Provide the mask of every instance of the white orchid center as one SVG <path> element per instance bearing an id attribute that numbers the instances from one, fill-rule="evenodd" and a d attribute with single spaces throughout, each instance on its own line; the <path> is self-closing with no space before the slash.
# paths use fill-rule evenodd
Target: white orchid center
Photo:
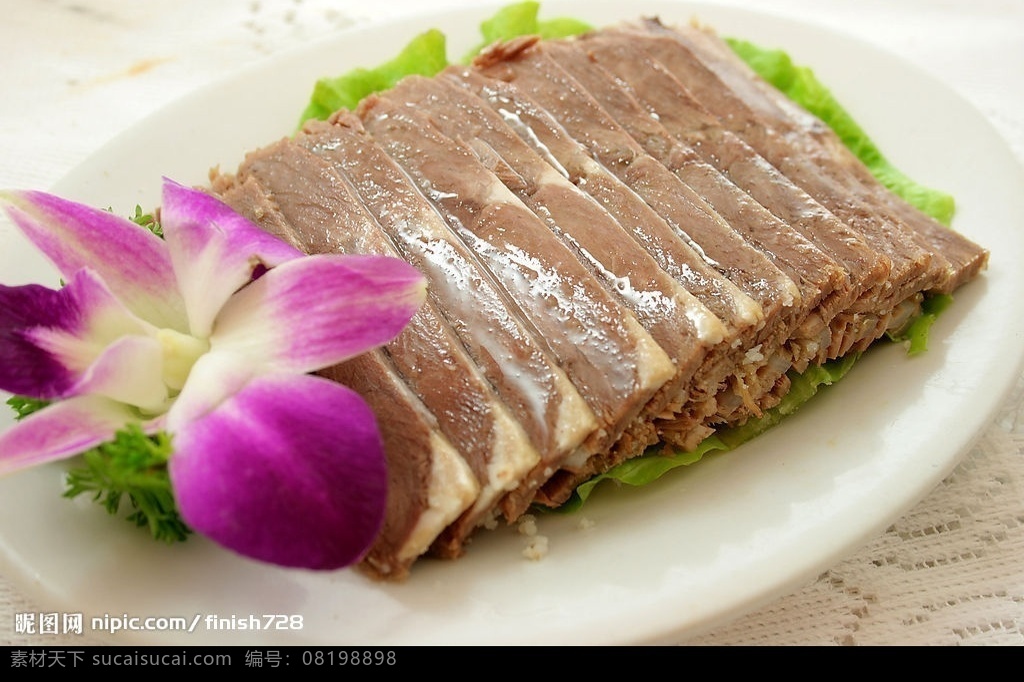
<path id="1" fill-rule="evenodd" d="M 199 358 L 210 350 L 210 340 L 200 338 L 171 329 L 164 328 L 157 331 L 157 338 L 161 345 L 163 364 L 163 382 L 173 391 L 179 391 L 184 386 L 193 366 Z"/>

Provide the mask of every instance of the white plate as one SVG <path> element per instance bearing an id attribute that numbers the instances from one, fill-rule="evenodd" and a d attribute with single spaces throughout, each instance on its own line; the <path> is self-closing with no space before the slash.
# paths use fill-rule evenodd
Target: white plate
<path id="1" fill-rule="evenodd" d="M 786 48 L 800 63 L 811 64 L 898 165 L 918 179 L 953 192 L 960 202 L 955 227 L 992 250 L 990 271 L 959 293 L 955 306 L 938 321 L 928 354 L 910 360 L 895 346 L 871 352 L 850 376 L 778 428 L 735 452 L 713 457 L 641 490 L 601 489 L 580 515 L 543 517 L 538 527 L 550 539 L 550 554 L 536 563 L 521 556 L 526 541 L 509 529 L 479 535 L 467 557 L 454 563 L 421 562 L 405 585 L 375 585 L 351 570 L 323 575 L 250 564 L 200 539 L 175 547 L 159 546 L 89 503 L 61 501 L 61 468 L 42 468 L 0 480 L 2 571 L 49 609 L 84 614 L 86 635 L 103 636 L 89 627 L 91 617 L 202 617 L 195 631 L 121 632 L 110 639 L 119 643 L 233 644 L 589 644 L 675 641 L 704 631 L 800 586 L 884 529 L 950 472 L 1018 375 L 1024 336 L 1024 284 L 1021 272 L 1024 174 L 1001 140 L 979 114 L 944 86 L 886 53 L 819 27 L 733 8 L 674 3 L 549 3 L 543 16 L 575 15 L 599 25 L 652 13 L 674 22 L 698 17 L 724 33 Z M 124 134 L 60 183 L 57 192 L 123 213 L 155 205 L 161 175 L 200 184 L 211 166 L 233 167 L 245 151 L 290 133 L 317 76 L 381 62 L 428 24 L 450 35 L 449 54 L 457 56 L 477 41 L 476 25 L 493 7 L 366 28 L 270 61 L 177 103 Z M 0 269 L 6 282 L 55 280 L 42 262 L 8 231 L 0 232 Z M 208 629 L 205 616 L 242 619 L 267 614 L 299 615 L 302 629 Z"/>

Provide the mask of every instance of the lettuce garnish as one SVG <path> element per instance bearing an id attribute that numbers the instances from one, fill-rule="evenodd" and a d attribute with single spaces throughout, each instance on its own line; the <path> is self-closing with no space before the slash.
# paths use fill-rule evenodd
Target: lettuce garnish
<path id="1" fill-rule="evenodd" d="M 433 76 L 448 65 L 445 35 L 437 29 L 431 29 L 417 36 L 392 60 L 373 68 L 358 68 L 334 78 L 322 78 L 316 82 L 310 101 L 302 115 L 301 121 L 312 119 L 325 119 L 339 109 L 354 109 L 362 99 L 371 94 L 391 88 L 402 78 L 409 75 Z"/>
<path id="2" fill-rule="evenodd" d="M 637 486 L 652 482 L 673 469 L 695 463 L 710 453 L 731 450 L 765 432 L 786 417 L 794 413 L 820 390 L 840 380 L 851 368 L 860 354 L 852 353 L 840 359 L 809 368 L 803 374 L 791 374 L 791 389 L 777 406 L 768 411 L 760 418 L 750 420 L 742 425 L 722 430 L 707 438 L 693 451 L 679 451 L 667 446 L 654 446 L 644 456 L 628 460 L 580 485 L 570 500 L 559 509 L 571 512 L 582 505 L 601 481 L 612 480 L 622 484 Z"/>
<path id="3" fill-rule="evenodd" d="M 893 332 L 887 332 L 888 337 L 892 342 L 902 343 L 906 345 L 908 355 L 916 355 L 926 351 L 929 332 L 938 315 L 952 303 L 953 299 L 950 294 L 934 294 L 926 297 L 921 305 L 921 312 L 905 329 Z"/>
<path id="4" fill-rule="evenodd" d="M 446 36 L 440 31 L 432 28 L 414 37 L 394 59 L 372 68 L 357 68 L 336 77 L 322 78 L 316 82 L 310 101 L 301 116 L 300 122 L 310 119 L 325 119 L 339 109 L 353 110 L 364 97 L 391 88 L 403 77 L 411 75 L 433 76 L 451 64 L 447 54 Z M 538 19 L 540 3 L 530 1 L 510 5 L 500 9 L 480 26 L 482 42 L 463 57 L 463 63 L 467 63 L 489 44 L 523 35 L 539 35 L 545 38 L 560 38 L 581 34 L 591 28 L 587 23 L 571 18 L 559 18 L 542 21 Z"/>
<path id="5" fill-rule="evenodd" d="M 865 132 L 809 68 L 795 64 L 783 50 L 765 48 L 741 39 L 725 38 L 733 51 L 760 75 L 794 101 L 824 121 L 886 187 L 922 211 L 948 226 L 956 209 L 950 194 L 918 184 L 892 165 Z M 625 462 L 579 486 L 573 497 L 561 509 L 578 509 L 602 481 L 611 480 L 634 486 L 649 483 L 675 468 L 697 462 L 707 454 L 731 450 L 767 430 L 798 409 L 821 389 L 843 378 L 860 355 L 852 354 L 801 373 L 790 372 L 791 389 L 780 405 L 741 426 L 723 430 L 708 438 L 693 452 L 681 452 L 666 446 L 653 446 L 648 454 Z M 416 37 L 397 58 L 375 69 L 357 69 L 337 79 L 326 79 L 318 83 L 306 115 L 325 118 L 340 107 L 353 109 L 366 94 L 390 87 L 405 74 L 433 75 L 448 65 L 442 37 L 433 29 Z M 539 35 L 544 38 L 570 37 L 591 30 L 591 26 L 573 18 L 539 21 L 539 2 L 528 1 L 508 5 L 480 25 L 482 42 L 461 59 L 466 64 L 488 44 L 525 35 Z M 928 332 L 937 315 L 952 301 L 949 296 L 936 296 L 925 299 L 920 316 L 898 334 L 889 334 L 891 341 L 906 343 L 909 356 L 926 350 Z"/>

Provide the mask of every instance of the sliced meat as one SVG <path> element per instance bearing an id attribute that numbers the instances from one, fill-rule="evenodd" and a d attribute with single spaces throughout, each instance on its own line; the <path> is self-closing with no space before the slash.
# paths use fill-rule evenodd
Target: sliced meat
<path id="1" fill-rule="evenodd" d="M 446 136 L 464 145 L 526 205 L 531 209 L 621 303 L 631 309 L 641 323 L 673 360 L 683 381 L 687 381 L 708 347 L 729 341 L 724 326 L 709 310 L 658 266 L 650 254 L 621 229 L 613 216 L 594 199 L 580 190 L 520 138 L 499 115 L 478 98 L 448 80 L 411 77 L 403 80 L 391 94 L 415 106 Z"/>
<path id="2" fill-rule="evenodd" d="M 739 421 L 777 402 L 777 383 L 786 381 L 784 373 L 791 365 L 790 361 L 766 362 L 779 354 L 790 354 L 783 347 L 807 319 L 821 295 L 821 289 L 794 273 L 797 282 L 772 261 L 777 255 L 748 240 L 741 229 L 736 228 L 662 162 L 648 154 L 638 142 L 606 113 L 581 85 L 540 52 L 535 39 L 526 38 L 490 48 L 476 64 L 484 74 L 512 83 L 520 92 L 527 92 L 591 152 L 596 160 L 627 183 L 667 220 L 686 233 L 700 253 L 725 269 L 737 284 L 766 308 L 774 306 L 780 313 L 766 329 L 767 338 L 759 342 L 762 351 L 756 356 L 765 360 L 760 366 L 756 382 L 736 383 L 732 400 L 719 400 L 720 421 Z"/>
<path id="3" fill-rule="evenodd" d="M 537 43 L 530 52 L 532 58 L 519 61 L 534 74 L 556 68 L 569 75 L 604 112 L 634 138 L 645 151 L 679 176 L 681 180 L 696 191 L 739 233 L 800 285 L 803 302 L 809 311 L 816 310 L 829 317 L 837 310 L 844 308 L 851 300 L 851 286 L 848 274 L 840 265 L 792 226 L 784 222 L 736 186 L 731 180 L 701 158 L 693 149 L 676 138 L 606 71 L 594 63 L 576 41 L 548 41 Z"/>
<path id="4" fill-rule="evenodd" d="M 418 266 L 428 276 L 430 293 L 478 365 L 527 432 L 542 458 L 536 469 L 537 475 L 503 500 L 502 509 L 507 519 L 523 514 L 543 473 L 551 474 L 563 461 L 573 458 L 585 459 L 583 444 L 598 428 L 598 421 L 588 404 L 528 328 L 514 312 L 510 297 L 459 238 L 448 227 L 439 212 L 412 183 L 408 175 L 364 132 L 360 120 L 351 114 L 340 114 L 327 123 L 308 123 L 302 144 L 335 164 L 408 261 Z"/>
<path id="5" fill-rule="evenodd" d="M 717 317 L 725 328 L 726 338 L 736 338 L 740 344 L 746 343 L 764 322 L 766 314 L 760 305 L 713 266 L 719 265 L 702 256 L 685 234 L 676 230 L 624 183 L 589 156 L 588 152 L 548 113 L 506 82 L 490 79 L 470 69 L 453 67 L 442 73 L 442 77 L 472 94 L 489 107 L 505 122 L 508 130 L 516 134 L 535 154 L 595 201 L 615 220 L 619 227 L 632 237 L 662 269 Z M 767 314 L 773 314 L 779 306 L 771 305 Z"/>
<path id="6" fill-rule="evenodd" d="M 646 21 L 641 25 L 616 29 L 626 33 L 687 85 L 698 100 L 760 154 L 839 217 L 854 225 L 875 247 L 886 252 L 892 260 L 891 286 L 898 291 L 890 297 L 901 300 L 921 291 L 949 292 L 964 278 L 970 278 L 984 266 L 987 256 L 969 241 L 916 211 L 894 211 L 891 206 L 898 201 L 873 178 L 860 161 L 839 142 L 823 123 L 801 111 L 749 70 L 719 38 L 694 27 L 666 27 L 656 21 Z M 912 226 L 904 217 L 911 216 Z"/>
<path id="7" fill-rule="evenodd" d="M 747 78 L 748 88 L 737 90 L 750 105 L 760 104 L 766 113 L 774 104 L 776 115 L 768 121 L 779 131 L 796 140 L 802 139 L 802 149 L 815 155 L 827 167 L 846 170 L 849 176 L 845 187 L 863 198 L 881 212 L 895 220 L 901 220 L 912 230 L 919 245 L 930 253 L 940 255 L 944 269 L 937 282 L 927 290 L 949 293 L 978 274 L 987 264 L 988 252 L 960 234 L 942 225 L 883 186 L 829 127 L 784 96 L 781 92 L 761 79 L 719 38 L 709 31 L 690 28 L 679 32 L 690 37 L 690 43 L 703 60 L 723 81 L 731 86 L 743 78 Z M 760 97 L 753 96 L 755 88 Z"/>
<path id="8" fill-rule="evenodd" d="M 390 93 L 365 99 L 359 109 L 366 128 L 447 215 L 455 233 L 481 259 L 514 299 L 523 318 L 536 330 L 600 420 L 600 427 L 588 443 L 587 454 L 606 451 L 648 408 L 649 403 L 675 373 L 671 360 L 626 308 L 617 303 L 559 239 L 520 200 L 463 145 L 441 134 L 418 109 Z M 581 463 L 562 461 L 559 468 L 578 468 Z"/>
<path id="9" fill-rule="evenodd" d="M 738 331 L 736 342 L 715 373 L 707 372 L 701 376 L 723 378 L 695 388 L 692 393 L 698 397 L 681 413 L 658 421 L 657 429 L 662 439 L 689 450 L 714 430 L 708 424 L 719 420 L 718 413 L 730 413 L 742 405 L 758 409 L 747 387 L 758 384 L 759 370 L 765 366 L 764 355 L 747 353 L 748 348 L 775 348 L 788 336 L 796 286 L 762 255 L 739 240 L 739 249 L 718 251 L 726 256 L 725 262 L 716 261 L 680 227 L 703 222 L 714 223 L 714 229 L 726 229 L 719 215 L 674 191 L 679 180 L 648 157 L 638 159 L 626 169 L 619 167 L 621 178 L 600 162 L 555 119 L 552 114 L 524 94 L 514 83 L 488 77 L 472 69 L 453 69 L 443 74 L 480 97 L 502 116 L 520 136 L 554 166 L 562 170 L 574 184 L 600 202 L 636 240 L 645 247 L 655 260 L 730 327 Z"/>
<path id="10" fill-rule="evenodd" d="M 615 78 L 618 85 L 628 90 L 661 125 L 770 211 L 812 241 L 840 263 L 848 274 L 852 304 L 833 323 L 833 343 L 812 360 L 819 362 L 834 357 L 838 349 L 848 344 L 837 338 L 838 332 L 852 316 L 863 312 L 891 308 L 901 301 L 881 299 L 891 267 L 891 261 L 884 253 L 871 247 L 864 237 L 805 192 L 733 133 L 699 103 L 681 82 L 659 63 L 630 40 L 620 34 L 597 32 L 583 36 L 572 46 L 585 52 L 588 58 Z"/>
<path id="11" fill-rule="evenodd" d="M 730 353 L 736 338 L 708 309 L 663 270 L 645 249 L 621 228 L 613 216 L 602 205 L 571 183 L 568 178 L 524 142 L 499 114 L 472 93 L 444 79 L 407 78 L 391 94 L 417 107 L 446 135 L 463 143 L 556 234 L 599 279 L 608 291 L 630 309 L 674 362 L 677 375 L 662 388 L 662 398 L 649 409 L 655 414 L 676 414 L 688 401 L 692 387 L 718 383 L 722 378 L 723 353 Z M 657 435 L 646 420 L 615 450 L 620 458 L 632 457 L 657 440 Z"/>

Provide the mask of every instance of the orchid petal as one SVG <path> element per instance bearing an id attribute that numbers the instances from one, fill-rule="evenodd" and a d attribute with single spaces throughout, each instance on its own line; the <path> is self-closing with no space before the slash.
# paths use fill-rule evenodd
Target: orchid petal
<path id="1" fill-rule="evenodd" d="M 126 406 L 98 396 L 80 396 L 52 404 L 20 421 L 0 435 L 0 475 L 31 466 L 74 456 L 112 439 L 118 430 L 122 429 L 126 423 L 137 420 Z M 154 421 L 146 431 L 151 432 L 160 425 Z"/>
<path id="2" fill-rule="evenodd" d="M 190 331 L 196 336 L 209 337 L 215 316 L 233 293 L 267 269 L 289 260 L 303 256 L 302 252 L 264 231 L 213 196 L 164 179 L 161 219 L 166 241 L 189 316 Z"/>
<path id="3" fill-rule="evenodd" d="M 13 221 L 36 246 L 51 260 L 65 278 L 69 278 L 82 268 L 90 268 L 96 271 L 113 293 L 135 314 L 163 327 L 182 330 L 186 321 L 184 305 L 179 293 L 165 243 L 147 229 L 111 213 L 41 192 L 31 191 L 7 191 L 0 194 Z"/>
<path id="4" fill-rule="evenodd" d="M 163 349 L 161 343 L 155 338 L 147 336 L 125 336 L 108 345 L 71 390 L 72 395 L 89 394 L 101 395 L 153 413 L 165 411 L 169 395 L 167 387 L 163 380 Z"/>
<path id="5" fill-rule="evenodd" d="M 80 377 L 110 343 L 124 335 L 148 334 L 153 330 L 149 325 L 133 316 L 113 295 L 102 280 L 92 270 L 81 270 L 74 274 L 66 286 L 58 290 L 51 290 L 39 285 L 12 287 L 0 286 L 0 388 L 15 393 L 45 399 L 49 399 L 82 392 L 74 388 Z"/>
<path id="6" fill-rule="evenodd" d="M 62 395 L 75 380 L 74 374 L 59 359 L 32 340 L 25 332 L 39 324 L 52 324 L 65 316 L 64 298 L 57 292 L 40 285 L 29 285 L 14 287 L 0 286 L 0 388 L 13 393 L 43 399 L 51 399 Z"/>
<path id="7" fill-rule="evenodd" d="M 255 379 L 202 419 L 183 425 L 175 435 L 176 452 L 168 464 L 181 518 L 192 528 L 242 555 L 287 566 L 331 570 L 359 561 L 375 537 L 383 520 L 387 482 L 382 447 L 371 410 L 355 393 L 337 383 L 307 375 L 272 374 Z"/>
<path id="8" fill-rule="evenodd" d="M 232 349 L 269 368 L 304 373 L 338 363 L 389 342 L 401 331 L 420 307 L 425 297 L 425 281 L 417 270 L 400 259 L 377 256 L 335 256 L 310 256 L 280 265 L 234 296 L 225 306 L 218 320 L 211 342 L 215 349 Z"/>

